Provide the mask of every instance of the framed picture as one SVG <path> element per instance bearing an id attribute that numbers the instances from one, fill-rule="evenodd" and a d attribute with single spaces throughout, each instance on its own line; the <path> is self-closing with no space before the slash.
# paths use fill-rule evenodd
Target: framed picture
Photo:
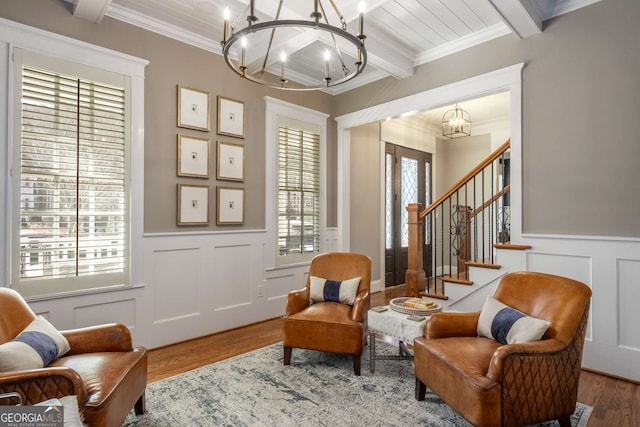
<path id="1" fill-rule="evenodd" d="M 242 144 L 238 144 L 219 141 L 217 143 L 217 179 L 221 180 L 244 181 L 244 147 Z"/>
<path id="2" fill-rule="evenodd" d="M 177 151 L 177 176 L 183 176 L 205 178 L 209 178 L 210 168 L 210 142 L 208 139 L 178 134 Z"/>
<path id="3" fill-rule="evenodd" d="M 210 131 L 210 93 L 179 85 L 176 90 L 178 91 L 177 126 L 180 127 L 206 131 Z"/>
<path id="4" fill-rule="evenodd" d="M 209 225 L 209 185 L 187 185 L 178 183 L 177 225 Z"/>
<path id="5" fill-rule="evenodd" d="M 244 120 L 244 102 L 239 101 L 219 96 L 217 98 L 217 133 L 221 135 L 243 138 L 245 137 Z"/>
<path id="6" fill-rule="evenodd" d="M 226 187 L 217 186 L 217 215 L 216 224 L 244 224 L 244 189 L 240 188 Z"/>

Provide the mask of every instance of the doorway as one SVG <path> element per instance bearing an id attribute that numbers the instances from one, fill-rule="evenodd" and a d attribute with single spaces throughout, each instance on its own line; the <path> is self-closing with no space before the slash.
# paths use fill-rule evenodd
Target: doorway
<path id="1" fill-rule="evenodd" d="M 424 208 L 431 203 L 431 166 L 432 154 L 388 143 L 385 143 L 385 287 L 394 286 L 405 283 L 405 275 L 408 265 L 408 222 L 406 206 L 410 203 L 421 203 Z M 424 255 L 429 253 L 429 239 L 425 239 Z M 429 269 L 429 265 L 425 264 L 425 270 Z"/>

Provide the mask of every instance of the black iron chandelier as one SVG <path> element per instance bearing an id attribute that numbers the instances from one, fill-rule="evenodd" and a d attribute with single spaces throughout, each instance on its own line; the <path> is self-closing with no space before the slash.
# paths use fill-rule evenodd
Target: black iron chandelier
<path id="1" fill-rule="evenodd" d="M 364 33 L 364 1 L 359 4 L 358 30 L 355 35 L 348 32 L 346 22 L 333 0 L 329 0 L 340 22 L 340 27 L 331 25 L 321 1 L 314 0 L 310 20 L 290 19 L 280 19 L 284 0 L 280 0 L 274 20 L 260 22 L 255 13 L 255 0 L 250 0 L 249 6 L 230 26 L 230 11 L 225 8 L 223 38 L 221 42 L 223 56 L 228 66 L 241 77 L 256 83 L 285 90 L 316 90 L 334 87 L 350 81 L 363 72 L 367 62 L 367 54 L 364 44 L 366 37 Z M 297 63 L 305 68 L 305 74 L 313 77 L 305 77 L 301 73 L 295 76 L 295 82 L 289 80 L 287 62 L 292 52 L 287 52 L 288 47 L 295 51 Z M 245 14 L 247 23 L 244 28 L 238 29 L 238 23 Z M 323 55 L 319 55 L 316 43 L 321 43 L 325 47 Z M 273 54 L 273 49 L 280 49 L 280 55 Z M 291 45 L 291 40 L 301 40 L 298 44 Z M 353 67 L 349 68 L 346 64 L 353 59 Z"/>
<path id="2" fill-rule="evenodd" d="M 443 115 L 442 124 L 443 136 L 447 137 L 451 139 L 459 137 L 471 136 L 471 121 L 469 113 L 461 108 L 456 103 L 454 109 L 449 110 Z"/>

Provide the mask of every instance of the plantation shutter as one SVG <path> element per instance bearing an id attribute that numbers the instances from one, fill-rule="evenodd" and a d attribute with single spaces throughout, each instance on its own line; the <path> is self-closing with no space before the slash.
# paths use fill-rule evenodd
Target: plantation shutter
<path id="1" fill-rule="evenodd" d="M 22 66 L 22 105 L 20 152 L 20 184 L 19 282 L 41 279 L 67 279 L 73 277 L 92 276 L 93 286 L 123 283 L 126 266 L 128 240 L 126 163 L 126 103 L 125 88 L 96 82 L 28 66 Z M 100 275 L 110 278 L 96 279 Z"/>
<path id="2" fill-rule="evenodd" d="M 320 249 L 320 134 L 279 124 L 278 130 L 278 237 L 279 255 L 283 256 L 297 254 L 319 253 Z"/>

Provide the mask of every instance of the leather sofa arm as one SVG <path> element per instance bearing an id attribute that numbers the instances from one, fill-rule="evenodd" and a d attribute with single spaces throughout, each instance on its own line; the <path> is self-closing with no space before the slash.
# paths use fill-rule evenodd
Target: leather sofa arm
<path id="1" fill-rule="evenodd" d="M 309 306 L 309 301 L 310 293 L 309 288 L 305 287 L 305 288 L 298 290 L 292 291 L 288 294 L 285 315 L 292 315 L 297 313 L 305 308 Z"/>
<path id="2" fill-rule="evenodd" d="M 356 298 L 352 307 L 351 320 L 355 322 L 364 322 L 365 318 L 365 314 L 367 313 L 370 307 L 369 290 L 361 290 L 356 296 Z"/>
<path id="3" fill-rule="evenodd" d="M 68 340 L 71 348 L 67 355 L 101 352 L 131 351 L 133 349 L 131 336 L 129 330 L 124 324 L 103 324 L 94 326 L 62 331 L 61 332 Z"/>
<path id="4" fill-rule="evenodd" d="M 561 371 L 566 370 L 566 365 L 560 362 L 569 348 L 564 342 L 556 339 L 547 339 L 532 342 L 513 344 L 508 344 L 498 347 L 494 353 L 486 376 L 497 382 L 504 384 L 506 374 L 515 377 L 508 382 L 518 383 L 523 384 L 527 377 L 538 370 L 538 366 L 547 371 L 558 370 L 559 377 L 563 377 Z M 509 369 L 516 363 L 527 369 Z M 521 374 L 522 378 L 515 378 Z M 544 363 L 544 367 L 540 366 Z"/>
<path id="5" fill-rule="evenodd" d="M 79 374 L 71 368 L 63 367 L 51 367 L 47 368 L 28 370 L 5 372 L 0 373 L 0 393 L 13 392 L 17 392 L 22 395 L 23 400 L 22 405 L 32 405 L 53 398 L 59 398 L 70 395 L 77 396 L 79 407 L 83 406 L 89 397 Z"/>
<path id="6" fill-rule="evenodd" d="M 446 312 L 435 313 L 431 315 L 425 326 L 424 335 L 428 339 L 454 337 L 472 337 L 477 336 L 477 325 L 480 313 L 479 311 L 477 312 L 464 313 Z"/>

